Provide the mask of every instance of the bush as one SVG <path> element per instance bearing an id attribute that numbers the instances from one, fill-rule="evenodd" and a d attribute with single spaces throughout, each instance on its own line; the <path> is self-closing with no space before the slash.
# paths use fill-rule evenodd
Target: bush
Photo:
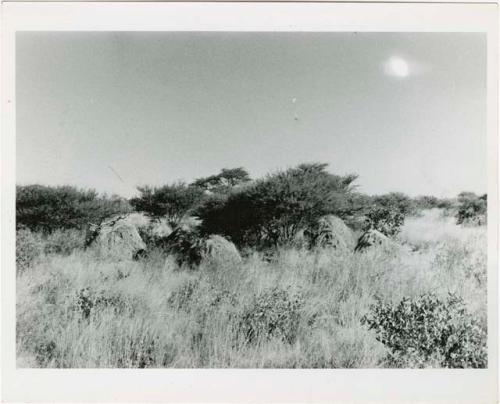
<path id="1" fill-rule="evenodd" d="M 367 324 L 370 329 L 375 331 L 377 340 L 383 343 L 389 350 L 387 361 L 390 366 L 403 367 L 415 367 L 438 366 L 450 368 L 484 368 L 487 364 L 486 332 L 472 316 L 468 313 L 462 300 L 454 295 L 450 294 L 446 301 L 428 293 L 413 300 L 405 297 L 398 305 L 386 304 L 380 301 L 372 306 L 370 314 L 362 318 L 362 323 Z"/>
<path id="2" fill-rule="evenodd" d="M 304 307 L 305 301 L 303 297 L 300 293 L 292 293 L 289 291 L 275 287 L 259 294 L 254 297 L 251 303 L 243 312 L 240 326 L 240 330 L 243 334 L 246 341 L 251 342 L 257 339 L 262 339 L 279 338 L 288 343 L 292 343 L 296 340 L 302 308 Z"/>
<path id="3" fill-rule="evenodd" d="M 380 195 L 372 197 L 372 203 L 370 207 L 366 209 L 365 216 L 366 219 L 363 225 L 363 231 L 374 229 L 389 237 L 394 236 L 399 233 L 400 229 L 404 222 L 405 217 L 416 212 L 415 203 L 409 197 L 401 193 L 388 193 L 390 194 Z"/>
<path id="4" fill-rule="evenodd" d="M 469 192 L 464 192 L 459 195 L 458 200 L 459 205 L 458 210 L 456 217 L 457 221 L 457 224 L 475 224 L 480 225 L 486 223 L 487 205 L 487 196 L 486 194 L 480 197 L 473 193 Z"/>
<path id="5" fill-rule="evenodd" d="M 131 310 L 131 306 L 123 298 L 120 294 L 108 294 L 103 290 L 96 292 L 87 287 L 78 291 L 76 294 L 73 308 L 81 314 L 82 318 L 88 319 L 93 312 L 105 309 L 112 309 L 116 315 L 127 309 Z"/>
<path id="6" fill-rule="evenodd" d="M 366 214 L 366 220 L 364 224 L 363 230 L 366 231 L 373 229 L 377 230 L 388 237 L 392 237 L 398 234 L 404 222 L 405 216 L 401 212 L 384 207 L 375 207 Z"/>
<path id="7" fill-rule="evenodd" d="M 201 262 L 203 255 L 203 249 L 205 240 L 201 237 L 196 229 L 191 229 L 180 227 L 178 227 L 168 236 L 159 240 L 156 245 L 160 249 L 174 256 L 178 265 L 181 266 L 185 264 L 192 267 L 197 265 Z"/>
<path id="8" fill-rule="evenodd" d="M 209 199 L 196 210 L 196 214 L 202 219 L 201 231 L 206 234 L 221 234 L 240 246 L 262 244 L 266 246 L 290 243 L 301 229 L 313 226 L 320 217 L 330 214 L 344 214 L 348 206 L 347 199 L 356 175 L 338 176 L 326 172 L 326 164 L 302 164 L 295 168 L 275 173 L 244 187 L 234 190 L 227 195 L 217 195 Z"/>
<path id="9" fill-rule="evenodd" d="M 18 227 L 24 226 L 33 231 L 41 231 L 45 233 L 50 233 L 57 229 L 82 229 L 90 223 L 99 223 L 105 218 L 118 213 L 125 213 L 131 210 L 127 201 L 122 198 L 99 196 L 94 190 L 82 190 L 69 186 L 62 186 L 54 187 L 38 185 L 16 186 L 16 223 Z"/>
<path id="10" fill-rule="evenodd" d="M 425 210 L 430 209 L 437 208 L 439 203 L 439 199 L 437 197 L 433 196 L 423 195 L 425 196 L 420 196 L 415 198 L 413 201 L 414 204 L 416 209 L 421 210 Z"/>
<path id="11" fill-rule="evenodd" d="M 18 271 L 24 270 L 31 266 L 43 252 L 44 245 L 40 235 L 33 232 L 26 228 L 22 228 L 16 231 L 16 266 Z"/>
<path id="12" fill-rule="evenodd" d="M 409 197 L 402 193 L 393 192 L 387 194 L 374 196 L 372 202 L 375 206 L 387 209 L 391 211 L 400 213 L 404 217 L 409 215 L 415 212 L 415 206 L 413 201 Z"/>

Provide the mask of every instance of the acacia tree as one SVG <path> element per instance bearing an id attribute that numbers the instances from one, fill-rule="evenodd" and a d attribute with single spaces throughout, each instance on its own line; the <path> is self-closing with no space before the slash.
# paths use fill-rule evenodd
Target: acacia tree
<path id="1" fill-rule="evenodd" d="M 34 231 L 49 233 L 56 229 L 83 228 L 90 223 L 97 223 L 114 214 L 130 212 L 131 208 L 126 199 L 116 196 L 108 197 L 99 195 L 96 191 L 80 189 L 70 186 L 58 186 L 28 185 L 16 187 L 16 226 L 21 227 L 26 227 Z"/>
<path id="2" fill-rule="evenodd" d="M 313 226 L 322 215 L 333 214 L 343 215 L 347 210 L 348 196 L 352 190 L 356 175 L 338 176 L 325 171 L 328 164 L 312 163 L 277 172 L 257 181 L 246 187 L 234 190 L 228 194 L 210 198 L 197 209 L 196 213 L 202 220 L 202 232 L 222 234 L 230 238 L 239 245 L 262 243 L 273 245 L 290 241 L 300 229 Z"/>
<path id="3" fill-rule="evenodd" d="M 229 169 L 223 168 L 219 174 L 197 179 L 191 185 L 202 189 L 206 191 L 219 193 L 228 191 L 234 187 L 248 182 L 251 180 L 247 171 L 241 167 Z"/>
<path id="4" fill-rule="evenodd" d="M 191 211 L 201 200 L 203 196 L 203 192 L 200 188 L 188 185 L 184 183 L 177 183 L 173 184 L 158 187 L 154 187 L 146 186 L 137 188 L 141 195 L 133 198 L 129 201 L 136 211 L 141 211 L 153 217 L 167 217 L 172 221 L 177 222 Z"/>

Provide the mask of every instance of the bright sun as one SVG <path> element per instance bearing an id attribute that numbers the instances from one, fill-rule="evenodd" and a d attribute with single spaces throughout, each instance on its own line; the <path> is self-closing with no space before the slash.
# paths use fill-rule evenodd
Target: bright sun
<path id="1" fill-rule="evenodd" d="M 407 77 L 409 74 L 409 67 L 407 62 L 403 59 L 399 57 L 392 57 L 387 61 L 386 66 L 386 73 L 393 76 L 400 77 Z"/>

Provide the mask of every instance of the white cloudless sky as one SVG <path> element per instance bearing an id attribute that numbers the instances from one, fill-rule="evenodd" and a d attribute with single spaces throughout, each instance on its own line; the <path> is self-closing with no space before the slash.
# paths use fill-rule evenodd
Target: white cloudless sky
<path id="1" fill-rule="evenodd" d="M 165 33 L 19 32 L 16 38 L 17 184 L 74 185 L 127 196 L 134 194 L 136 185 L 160 185 L 180 180 L 187 181 L 217 173 L 220 169 L 243 166 L 255 177 L 304 162 L 329 162 L 329 170 L 337 174 L 358 173 L 359 190 L 371 194 L 398 191 L 413 195 L 453 196 L 462 191 L 486 192 L 487 177 L 486 144 L 486 37 L 478 33 Z"/>

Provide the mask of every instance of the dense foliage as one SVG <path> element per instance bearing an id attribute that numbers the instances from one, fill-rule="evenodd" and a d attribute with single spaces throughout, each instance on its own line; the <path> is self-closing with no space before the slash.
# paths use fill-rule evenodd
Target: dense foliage
<path id="1" fill-rule="evenodd" d="M 363 230 L 374 229 L 389 237 L 394 236 L 399 233 L 400 229 L 404 222 L 404 214 L 396 210 L 384 207 L 374 206 L 367 214 Z"/>
<path id="2" fill-rule="evenodd" d="M 300 229 L 313 225 L 320 217 L 330 214 L 342 214 L 348 210 L 347 197 L 352 189 L 352 184 L 357 177 L 353 175 L 339 176 L 328 173 L 325 164 L 302 164 L 297 167 L 272 174 L 249 185 L 233 191 L 226 195 L 216 195 L 209 199 L 196 210 L 196 214 L 202 219 L 202 232 L 209 234 L 220 234 L 226 236 L 239 245 L 260 244 L 275 245 L 291 241 Z"/>
<path id="3" fill-rule="evenodd" d="M 388 194 L 378 195 L 373 197 L 372 202 L 375 206 L 385 208 L 392 211 L 397 212 L 403 215 L 403 217 L 408 215 L 414 212 L 414 205 L 412 199 L 406 195 L 402 193 L 393 192 Z"/>
<path id="4" fill-rule="evenodd" d="M 177 183 L 175 184 L 158 187 L 149 187 L 151 186 L 137 187 L 141 195 L 131 199 L 130 202 L 135 210 L 144 212 L 149 215 L 157 218 L 165 216 L 176 222 L 189 213 L 199 202 L 203 195 L 203 190 L 197 187 L 191 186 L 184 183 Z"/>
<path id="5" fill-rule="evenodd" d="M 127 212 L 131 210 L 127 201 L 119 197 L 112 197 L 100 196 L 93 190 L 83 190 L 70 186 L 60 186 L 54 187 L 38 185 L 16 186 L 16 222 L 18 228 L 24 226 L 33 231 L 52 232 L 57 229 L 83 228 L 90 223 L 99 223 L 105 218 L 114 214 Z"/>
<path id="6" fill-rule="evenodd" d="M 379 195 L 371 197 L 370 204 L 365 210 L 365 215 L 366 219 L 363 226 L 363 230 L 374 229 L 389 237 L 394 236 L 399 233 L 400 229 L 404 222 L 405 217 L 415 212 L 414 201 L 407 196 L 401 193 L 388 193 L 390 194 Z"/>
<path id="7" fill-rule="evenodd" d="M 219 174 L 197 179 L 191 185 L 202 189 L 211 192 L 224 193 L 236 186 L 249 182 L 251 179 L 247 171 L 241 167 L 230 169 L 223 168 Z"/>
<path id="8" fill-rule="evenodd" d="M 380 301 L 372 307 L 371 313 L 363 318 L 362 322 L 368 325 L 370 329 L 376 331 L 376 338 L 386 346 L 389 350 L 387 361 L 390 366 L 405 367 L 420 367 L 432 364 L 442 367 L 459 368 L 471 367 L 476 368 L 485 367 L 487 361 L 486 332 L 467 310 L 462 299 L 454 295 L 450 295 L 445 301 L 431 294 L 426 294 L 414 299 L 404 298 L 396 305 L 384 303 Z"/>
<path id="9" fill-rule="evenodd" d="M 459 205 L 457 215 L 456 214 L 458 224 L 483 224 L 486 222 L 487 206 L 487 195 L 478 196 L 474 193 L 470 192 L 463 192 L 459 194 L 458 201 Z"/>

